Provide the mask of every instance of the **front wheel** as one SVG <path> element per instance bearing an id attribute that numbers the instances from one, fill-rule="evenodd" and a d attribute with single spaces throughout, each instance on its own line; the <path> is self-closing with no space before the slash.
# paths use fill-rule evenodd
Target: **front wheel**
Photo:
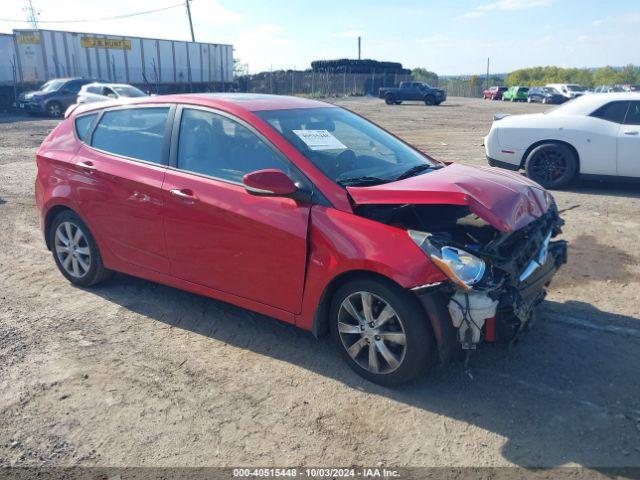
<path id="1" fill-rule="evenodd" d="M 578 172 L 578 162 L 575 153 L 566 145 L 555 143 L 546 143 L 538 146 L 531 151 L 527 157 L 525 164 L 525 169 L 528 177 L 546 188 L 553 189 L 565 186 L 571 182 L 576 176 Z"/>
<path id="2" fill-rule="evenodd" d="M 427 95 L 424 99 L 424 101 L 425 105 L 430 106 L 431 106 L 435 105 L 436 101 L 435 97 L 432 95 Z"/>
<path id="3" fill-rule="evenodd" d="M 388 386 L 398 385 L 412 380 L 428 369 L 434 357 L 434 340 L 427 316 L 415 297 L 394 284 L 375 279 L 359 279 L 351 282 L 341 287 L 333 297 L 330 313 L 332 335 L 346 361 L 355 372 L 373 382 Z"/>
<path id="4" fill-rule="evenodd" d="M 88 227 L 76 213 L 69 211 L 64 211 L 53 220 L 49 233 L 49 239 L 55 263 L 63 275 L 73 284 L 85 287 L 97 284 L 109 277 L 111 272 L 104 267 L 98 247 Z"/>

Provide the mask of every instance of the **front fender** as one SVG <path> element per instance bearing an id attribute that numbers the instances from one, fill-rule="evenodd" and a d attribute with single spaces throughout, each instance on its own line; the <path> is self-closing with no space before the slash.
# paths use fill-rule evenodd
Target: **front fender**
<path id="1" fill-rule="evenodd" d="M 322 206 L 313 206 L 311 213 L 309 240 L 309 250 L 302 310 L 296 321 L 297 326 L 311 331 L 316 312 L 322 301 L 329 301 L 324 292 L 333 280 L 350 272 L 370 273 L 384 277 L 407 289 L 422 285 L 444 281 L 446 277 L 432 264 L 410 238 L 404 230 L 349 213 Z"/>

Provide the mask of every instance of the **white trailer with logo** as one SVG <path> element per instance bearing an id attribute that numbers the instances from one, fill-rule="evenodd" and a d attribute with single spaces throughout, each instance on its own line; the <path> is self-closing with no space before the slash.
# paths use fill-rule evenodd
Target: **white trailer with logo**
<path id="1" fill-rule="evenodd" d="M 19 76 L 22 84 L 40 84 L 52 78 L 75 77 L 95 78 L 102 81 L 132 84 L 157 93 L 215 90 L 233 81 L 233 47 L 229 45 L 86 33 L 48 30 L 14 30 Z"/>
<path id="2" fill-rule="evenodd" d="M 4 109 L 8 108 L 12 105 L 20 81 L 19 76 L 19 70 L 18 70 L 14 36 L 11 34 L 0 34 L 0 109 Z"/>

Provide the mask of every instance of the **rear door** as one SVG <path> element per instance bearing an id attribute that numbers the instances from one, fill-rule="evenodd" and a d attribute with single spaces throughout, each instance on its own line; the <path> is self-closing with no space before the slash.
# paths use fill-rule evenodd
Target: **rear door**
<path id="1" fill-rule="evenodd" d="M 242 178 L 246 173 L 267 168 L 284 170 L 294 181 L 308 182 L 286 158 L 246 124 L 221 112 L 193 107 L 183 107 L 176 116 L 171 151 L 171 167 L 167 172 L 163 187 L 163 195 L 166 205 L 164 218 L 166 238 L 172 273 L 176 277 L 293 313 L 300 312 L 304 281 L 307 251 L 307 234 L 310 205 L 287 198 L 250 195 L 243 187 Z"/>
<path id="2" fill-rule="evenodd" d="M 618 174 L 622 176 L 640 177 L 640 101 L 632 101 L 627 111 L 624 123 L 620 127 L 617 144 L 617 159 Z"/>
<path id="3" fill-rule="evenodd" d="M 105 110 L 96 120 L 94 129 L 87 134 L 75 160 L 77 173 L 75 177 L 82 215 L 96 232 L 103 246 L 119 261 L 163 273 L 169 273 L 169 267 L 162 223 L 163 201 L 161 188 L 168 162 L 169 140 L 167 134 L 171 128 L 171 119 L 175 107 L 154 105 Z M 77 128 L 82 118 L 78 117 L 76 121 Z"/>

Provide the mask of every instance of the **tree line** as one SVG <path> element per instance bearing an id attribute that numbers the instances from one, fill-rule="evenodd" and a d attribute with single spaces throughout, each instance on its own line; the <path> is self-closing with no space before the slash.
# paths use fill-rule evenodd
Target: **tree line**
<path id="1" fill-rule="evenodd" d="M 620 69 L 608 66 L 593 70 L 593 69 L 564 68 L 552 66 L 527 68 L 516 70 L 507 75 L 505 82 L 506 86 L 525 85 L 523 86 L 542 85 L 550 83 L 574 83 L 589 87 L 596 87 L 600 85 L 609 85 L 640 84 L 640 67 L 630 64 Z"/>

